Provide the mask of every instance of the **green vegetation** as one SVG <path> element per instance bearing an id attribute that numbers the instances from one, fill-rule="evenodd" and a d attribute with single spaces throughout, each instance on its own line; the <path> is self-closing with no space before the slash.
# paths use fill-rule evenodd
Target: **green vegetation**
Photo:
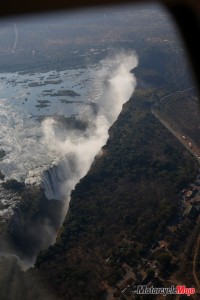
<path id="1" fill-rule="evenodd" d="M 191 156 L 177 140 L 153 116 L 150 112 L 148 98 L 151 99 L 152 91 L 145 95 L 139 91 L 135 93 L 128 103 L 124 105 L 123 111 L 116 122 L 109 130 L 110 137 L 107 143 L 103 148 L 103 156 L 96 158 L 89 172 L 77 185 L 71 196 L 71 200 L 68 213 L 55 245 L 51 247 L 46 251 L 40 253 L 36 262 L 36 267 L 41 270 L 47 281 L 57 289 L 60 296 L 68 295 L 68 299 L 99 299 L 103 291 L 101 287 L 101 280 L 107 281 L 110 285 L 114 285 L 121 277 L 120 267 L 125 261 L 135 269 L 142 257 L 146 257 L 153 242 L 161 238 L 167 226 L 178 214 L 178 203 L 175 195 L 189 182 L 195 178 L 198 168 Z M 170 267 L 170 262 L 166 254 L 158 258 Z M 109 264 L 105 263 L 109 257 Z"/>

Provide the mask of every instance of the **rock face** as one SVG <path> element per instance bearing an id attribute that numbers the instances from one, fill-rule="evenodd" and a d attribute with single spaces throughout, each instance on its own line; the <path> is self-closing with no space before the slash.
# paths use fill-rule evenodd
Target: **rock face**
<path id="1" fill-rule="evenodd" d="M 49 199 L 55 199 L 60 200 L 62 196 L 61 194 L 60 187 L 65 181 L 66 179 L 66 173 L 64 169 L 63 169 L 61 165 L 57 166 L 55 165 L 48 169 L 43 172 L 41 185 L 43 188 L 45 192 L 46 197 Z"/>
<path id="2" fill-rule="evenodd" d="M 0 180 L 4 180 L 5 176 L 1 171 L 0 169 Z"/>
<path id="3" fill-rule="evenodd" d="M 1 160 L 6 156 L 6 152 L 2 149 L 0 149 L 0 160 Z"/>
<path id="4" fill-rule="evenodd" d="M 8 253 L 13 253 L 19 256 L 23 260 L 28 260 L 33 262 L 35 257 L 40 250 L 51 245 L 54 241 L 56 234 L 61 222 L 61 215 L 64 202 L 53 200 L 49 201 L 45 196 L 43 189 L 38 186 L 27 186 L 15 180 L 8 180 L 0 186 L 0 232 L 1 243 L 0 247 L 0 251 Z"/>
<path id="5" fill-rule="evenodd" d="M 14 209 L 21 199 L 20 195 L 17 192 L 8 190 L 4 188 L 3 187 L 1 183 L 0 186 L 0 241 L 1 239 L 0 248 L 0 252 L 12 252 L 13 246 L 12 248 L 12 243 L 11 241 L 12 239 L 10 235 L 10 223 L 12 218 L 14 214 Z"/>
<path id="6" fill-rule="evenodd" d="M 73 183 L 71 186 L 71 182 L 73 182 L 73 179 L 76 178 L 77 168 L 75 158 L 73 155 L 68 155 L 68 156 L 57 164 L 44 171 L 42 176 L 41 185 L 45 192 L 46 197 L 50 200 L 52 199 L 59 200 L 66 200 L 67 197 L 69 197 L 70 190 L 73 188 Z"/>
<path id="7" fill-rule="evenodd" d="M 16 192 L 19 192 L 23 190 L 24 188 L 25 190 L 25 184 L 22 182 L 20 182 L 14 179 L 10 179 L 2 183 L 2 185 L 4 189 Z"/>
<path id="8" fill-rule="evenodd" d="M 0 299 L 4 300 L 8 299 L 13 300 L 23 299 L 32 300 L 36 299 L 41 300 L 57 300 L 51 288 L 47 288 L 37 271 L 31 271 L 24 272 L 24 270 L 33 265 L 36 256 L 39 251 L 46 248 L 53 243 L 57 232 L 61 225 L 61 217 L 64 203 L 61 201 L 47 199 L 42 188 L 38 186 L 25 185 L 25 184 L 12 179 L 0 184 L 0 249 L 0 287 Z"/>

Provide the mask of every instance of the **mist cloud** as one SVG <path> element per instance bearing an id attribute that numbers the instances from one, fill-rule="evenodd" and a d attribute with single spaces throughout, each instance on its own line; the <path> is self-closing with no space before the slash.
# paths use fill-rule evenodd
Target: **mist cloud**
<path id="1" fill-rule="evenodd" d="M 43 215 L 39 212 L 36 220 L 29 221 L 25 228 L 15 213 L 15 221 L 13 233 L 16 245 L 10 245 L 5 240 L 5 247 L 1 247 L 3 257 L 5 252 L 10 253 L 17 253 L 27 267 L 34 263 L 37 253 L 55 242 L 56 236 L 56 232 L 62 223 L 67 211 L 71 192 L 82 177 L 86 175 L 91 166 L 95 156 L 100 153 L 101 147 L 106 144 L 108 137 L 108 129 L 116 120 L 122 109 L 123 104 L 128 101 L 136 86 L 136 80 L 134 76 L 130 71 L 136 67 L 138 62 L 137 56 L 133 52 L 129 53 L 126 52 L 117 54 L 100 62 L 100 66 L 96 72 L 91 89 L 90 95 L 95 91 L 101 91 L 97 98 L 94 92 L 94 101 L 85 105 L 80 105 L 77 117 L 81 124 L 87 124 L 87 127 L 82 130 L 73 128 L 64 123 L 65 125 L 59 123 L 59 118 L 51 117 L 45 119 L 42 123 L 42 135 L 40 127 L 28 127 L 28 133 L 30 137 L 34 134 L 41 137 L 36 144 L 34 139 L 25 139 L 27 132 L 22 130 L 16 136 L 17 139 L 22 141 L 17 152 L 20 158 L 25 160 L 25 166 L 29 167 L 30 157 L 33 157 L 34 165 L 38 166 L 29 171 L 29 177 L 26 182 L 31 184 L 40 181 L 43 188 L 48 199 L 61 200 L 55 210 L 52 218 L 52 209 L 49 216 Z M 11 167 L 15 159 L 11 157 L 17 154 L 11 150 L 7 159 Z M 8 119 L 4 129 L 8 128 L 8 124 L 11 119 Z M 15 132 L 10 129 L 10 136 L 14 136 Z M 51 167 L 48 163 L 54 159 Z M 16 175 L 17 175 L 20 169 L 16 169 Z M 26 155 L 20 155 L 26 151 Z M 24 164 L 21 164 L 24 170 Z M 93 100 L 90 96 L 90 101 Z"/>
<path id="2" fill-rule="evenodd" d="M 117 117 L 120 113 L 123 105 L 126 101 L 128 101 L 135 88 L 136 84 L 136 79 L 132 73 L 130 73 L 130 70 L 135 68 L 138 64 L 138 59 L 136 53 L 130 52 L 132 53 L 121 53 L 117 54 L 112 58 L 105 59 L 101 63 L 101 69 L 98 74 L 97 74 L 99 78 L 99 82 L 101 82 L 101 87 L 104 91 L 104 92 L 100 100 L 100 104 L 102 107 L 103 112 L 108 120 L 110 125 L 115 121 Z"/>
<path id="3" fill-rule="evenodd" d="M 46 146 L 47 151 L 61 159 L 58 165 L 63 163 L 67 166 L 66 169 L 65 179 L 59 187 L 61 194 L 65 199 L 68 204 L 70 192 L 78 182 L 88 171 L 93 161 L 95 156 L 106 142 L 108 138 L 108 129 L 117 118 L 122 109 L 122 105 L 127 101 L 128 101 L 134 90 L 136 85 L 136 80 L 134 76 L 130 71 L 136 67 L 138 63 L 137 55 L 132 52 L 130 53 L 121 53 L 101 61 L 99 70 L 97 72 L 97 79 L 95 84 L 102 90 L 102 93 L 97 101 L 98 108 L 98 112 L 95 116 L 94 113 L 89 107 L 84 110 L 84 114 L 80 114 L 80 118 L 88 119 L 89 123 L 87 131 L 80 136 L 70 130 L 67 130 L 65 139 L 63 139 L 63 134 L 59 135 L 56 129 L 56 121 L 51 118 L 44 120 L 42 125 L 44 137 L 43 142 Z M 69 160 L 73 162 L 73 171 L 72 173 L 69 167 Z"/>

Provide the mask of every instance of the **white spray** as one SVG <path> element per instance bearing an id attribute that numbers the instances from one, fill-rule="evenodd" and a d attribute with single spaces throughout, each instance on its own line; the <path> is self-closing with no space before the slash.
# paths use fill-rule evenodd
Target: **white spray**
<path id="1" fill-rule="evenodd" d="M 70 193 L 71 191 L 78 182 L 88 171 L 93 161 L 95 156 L 106 142 L 108 138 L 108 129 L 117 118 L 122 109 L 122 105 L 131 97 L 136 85 L 136 80 L 133 74 L 129 71 L 137 66 L 138 62 L 137 56 L 133 53 L 121 53 L 116 55 L 111 59 L 106 59 L 101 62 L 101 66 L 97 74 L 97 79 L 96 84 L 98 84 L 103 92 L 97 103 L 99 107 L 99 111 L 97 115 L 92 114 L 90 109 L 84 112 L 84 118 L 88 119 L 92 125 L 88 128 L 87 133 L 81 136 L 76 136 L 69 131 L 64 140 L 59 138 L 55 130 L 55 121 L 52 119 L 46 119 L 43 123 L 44 143 L 46 146 L 48 152 L 52 153 L 58 157 L 62 157 L 62 164 L 65 163 L 66 167 L 66 173 L 64 183 L 63 181 L 59 188 L 59 193 L 64 196 L 67 204 L 66 207 L 67 209 Z M 73 172 L 70 171 L 68 160 L 70 159 L 73 163 Z"/>
<path id="2" fill-rule="evenodd" d="M 38 251 L 47 247 L 55 242 L 57 226 L 62 223 L 67 211 L 70 198 L 70 194 L 72 190 L 82 177 L 86 175 L 94 159 L 108 139 L 108 129 L 117 118 L 122 109 L 123 104 L 131 97 L 136 85 L 136 81 L 135 76 L 129 72 L 136 67 L 138 62 L 137 57 L 134 53 L 121 53 L 116 55 L 112 58 L 101 61 L 100 66 L 92 83 L 97 86 L 93 87 L 94 91 L 98 91 L 99 95 L 92 92 L 92 85 L 90 97 L 94 96 L 94 104 L 88 101 L 88 105 L 80 106 L 79 117 L 79 121 L 83 122 L 87 121 L 88 125 L 86 130 L 77 130 L 60 126 L 56 118 L 48 118 L 42 122 L 42 133 L 40 125 L 31 127 L 32 121 L 26 122 L 16 114 L 13 107 L 10 114 L 6 114 L 6 108 L 2 107 L 0 114 L 2 122 L 2 139 L 7 141 L 6 154 L 5 158 L 1 163 L 1 167 L 2 171 L 7 170 L 7 177 L 15 177 L 17 179 L 29 170 L 33 164 L 32 170 L 28 172 L 26 183 L 35 184 L 41 182 L 48 200 L 53 199 L 62 200 L 62 212 L 55 211 L 57 220 L 55 229 L 51 222 L 41 217 L 37 223 L 32 222 L 27 230 L 28 234 L 36 244 L 34 252 L 30 258 L 25 257 L 23 261 L 28 266 L 33 263 Z M 16 253 L 11 248 L 10 253 Z M 49 166 L 53 159 L 53 166 Z M 34 137 L 39 136 L 39 141 Z M 19 118 L 12 118 L 14 115 Z M 39 236 L 36 235 L 40 232 Z"/>

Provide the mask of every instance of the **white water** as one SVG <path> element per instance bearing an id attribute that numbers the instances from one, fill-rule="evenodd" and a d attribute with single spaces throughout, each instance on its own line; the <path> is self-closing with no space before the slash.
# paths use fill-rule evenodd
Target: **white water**
<path id="1" fill-rule="evenodd" d="M 95 79 L 94 75 L 97 65 L 87 69 L 68 70 L 60 72 L 51 71 L 46 73 L 30 74 L 21 75 L 17 73 L 0 74 L 0 121 L 1 125 L 0 138 L 0 149 L 6 150 L 6 156 L 0 163 L 0 169 L 7 178 L 14 178 L 18 180 L 25 180 L 29 183 L 40 182 L 43 170 L 47 169 L 56 159 L 56 163 L 60 158 L 51 153 L 46 152 L 46 145 L 43 144 L 43 137 L 42 124 L 35 120 L 39 117 L 57 115 L 69 116 L 77 113 L 83 110 L 84 104 L 93 101 L 97 101 L 97 96 L 99 92 L 92 83 Z M 52 97 L 44 95 L 46 90 L 58 91 L 63 89 L 73 90 L 79 93 L 79 97 Z M 42 82 L 50 80 L 57 80 L 59 79 L 63 82 L 59 84 L 47 84 L 43 86 L 31 87 L 28 85 L 33 82 Z M 49 101 L 48 106 L 43 108 L 36 107 L 39 101 L 44 99 Z M 62 103 L 61 100 L 73 101 L 76 103 Z M 76 102 L 78 101 L 83 101 L 83 104 Z M 88 86 L 92 87 L 87 90 Z"/>
<path id="2" fill-rule="evenodd" d="M 116 119 L 120 112 L 123 104 L 129 99 L 134 90 L 136 84 L 136 80 L 130 72 L 137 64 L 137 58 L 134 53 L 120 53 L 112 58 L 103 60 L 99 65 L 86 70 L 75 70 L 57 73 L 52 72 L 29 75 L 9 74 L 2 75 L 1 82 L 1 95 L 5 97 L 0 100 L 0 116 L 1 126 L 0 147 L 6 151 L 6 157 L 1 161 L 0 169 L 6 176 L 6 178 L 15 178 L 19 180 L 24 180 L 28 183 L 35 184 L 41 183 L 45 190 L 46 196 L 50 199 L 69 199 L 70 192 L 78 181 L 87 173 L 95 156 L 103 145 L 105 144 L 108 137 L 108 130 L 111 125 Z M 27 87 L 28 82 L 35 81 L 39 78 L 46 80 L 50 75 L 62 79 L 62 83 L 58 86 L 53 86 L 54 90 L 68 89 L 72 89 L 82 95 L 78 99 L 86 103 L 91 100 L 98 104 L 99 110 L 97 116 L 93 111 L 91 107 L 87 105 L 82 105 L 74 103 L 69 105 L 60 102 L 58 97 L 50 98 L 54 103 L 47 108 L 38 110 L 38 114 L 34 107 L 34 117 L 30 117 L 31 109 L 38 102 L 35 100 L 44 98 L 44 90 L 52 89 L 52 86 Z M 85 133 L 82 133 L 68 129 L 63 130 L 51 116 L 55 114 L 71 115 L 71 113 L 79 113 L 79 119 L 89 121 L 89 125 Z M 41 123 L 36 121 L 37 115 L 48 115 L 49 117 Z M 26 79 L 27 83 L 23 83 Z M 24 98 L 28 98 L 27 102 Z"/>

